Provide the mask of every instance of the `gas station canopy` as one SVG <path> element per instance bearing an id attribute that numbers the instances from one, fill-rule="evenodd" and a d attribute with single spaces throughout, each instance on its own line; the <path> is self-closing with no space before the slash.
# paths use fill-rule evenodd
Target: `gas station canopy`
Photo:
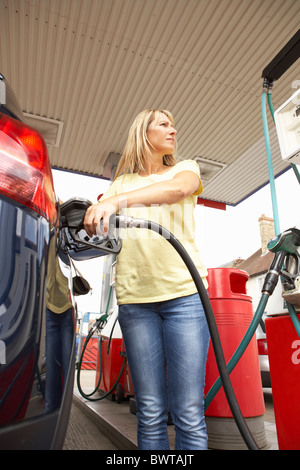
<path id="1" fill-rule="evenodd" d="M 33 0 L 0 0 L 0 35 L 1 41 L 0 70 L 12 86 L 31 125 L 42 131 L 48 145 L 52 167 L 108 178 L 123 150 L 130 125 L 136 115 L 144 108 L 168 109 L 173 113 L 178 133 L 178 159 L 195 159 L 200 165 L 204 186 L 203 199 L 234 206 L 267 183 L 269 179 L 261 115 L 262 72 L 299 28 L 300 0 Z M 273 82 L 273 104 L 275 109 L 285 102 L 300 85 L 299 61 L 293 64 L 280 80 Z M 270 137 L 275 175 L 279 175 L 291 165 L 282 160 L 275 130 L 270 117 Z"/>

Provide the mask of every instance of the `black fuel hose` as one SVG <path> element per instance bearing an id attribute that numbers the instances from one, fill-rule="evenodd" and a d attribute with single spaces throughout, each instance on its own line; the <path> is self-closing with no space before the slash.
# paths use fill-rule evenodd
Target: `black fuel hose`
<path id="1" fill-rule="evenodd" d="M 155 222 L 142 219 L 137 219 L 129 217 L 116 215 L 114 223 L 118 227 L 130 227 L 145 228 L 156 232 L 168 241 L 178 253 L 186 265 L 193 279 L 202 303 L 210 333 L 213 348 L 220 376 L 228 403 L 234 419 L 242 437 L 249 450 L 260 450 L 252 435 L 242 414 L 235 395 L 229 375 L 219 335 L 212 307 L 207 292 L 200 275 L 195 265 L 190 256 L 179 240 L 173 234 L 163 227 Z"/>

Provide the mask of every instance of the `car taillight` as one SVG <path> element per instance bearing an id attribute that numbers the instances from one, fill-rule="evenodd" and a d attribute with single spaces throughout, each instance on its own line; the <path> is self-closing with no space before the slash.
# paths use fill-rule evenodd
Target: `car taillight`
<path id="1" fill-rule="evenodd" d="M 268 355 L 267 339 L 259 339 L 257 340 L 258 350 L 258 354 L 261 355 Z"/>
<path id="2" fill-rule="evenodd" d="M 57 216 L 56 211 L 55 197 L 52 174 L 46 145 L 44 140 L 39 132 L 23 123 L 0 114 L 0 192 L 9 197 L 29 207 L 44 217 L 53 224 Z"/>

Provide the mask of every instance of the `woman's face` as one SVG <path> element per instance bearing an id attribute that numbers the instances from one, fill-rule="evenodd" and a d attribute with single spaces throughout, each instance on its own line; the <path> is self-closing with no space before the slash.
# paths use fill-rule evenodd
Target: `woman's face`
<path id="1" fill-rule="evenodd" d="M 155 151 L 162 156 L 171 154 L 175 151 L 176 147 L 176 136 L 177 132 L 169 118 L 164 113 L 160 113 L 157 119 L 154 120 L 149 124 L 147 132 L 147 137 L 152 147 L 154 152 Z"/>

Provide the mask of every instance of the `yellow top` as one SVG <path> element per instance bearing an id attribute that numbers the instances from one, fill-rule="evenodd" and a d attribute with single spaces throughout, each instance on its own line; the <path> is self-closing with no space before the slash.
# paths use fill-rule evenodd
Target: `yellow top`
<path id="1" fill-rule="evenodd" d="M 70 295 L 68 279 L 64 276 L 60 268 L 58 256 L 55 255 L 55 237 L 53 236 L 50 241 L 47 275 L 47 281 L 46 304 L 49 309 L 53 312 L 58 314 L 62 313 L 67 310 L 72 306 Z"/>
<path id="2" fill-rule="evenodd" d="M 147 229 L 133 228 L 121 229 L 121 235 L 123 247 L 117 258 L 116 279 L 116 292 L 118 304 L 158 302 L 192 294 L 198 292 L 187 268 L 180 256 L 170 243 L 161 236 L 153 231 Z M 207 271 L 202 261 L 194 240 L 195 228 L 193 213 L 197 200 L 197 196 L 203 191 L 198 164 L 190 159 L 178 163 L 165 173 L 160 175 L 153 174 L 147 177 L 140 177 L 137 173 L 120 176 L 115 180 L 102 198 L 103 200 L 111 196 L 141 188 L 157 182 L 162 182 L 172 178 L 176 174 L 182 171 L 191 171 L 199 175 L 199 187 L 194 194 L 175 204 L 146 207 L 132 207 L 121 210 L 124 214 L 134 217 L 149 220 L 158 223 L 167 229 L 180 241 L 191 257 L 199 271 L 205 285 L 207 288 Z"/>

